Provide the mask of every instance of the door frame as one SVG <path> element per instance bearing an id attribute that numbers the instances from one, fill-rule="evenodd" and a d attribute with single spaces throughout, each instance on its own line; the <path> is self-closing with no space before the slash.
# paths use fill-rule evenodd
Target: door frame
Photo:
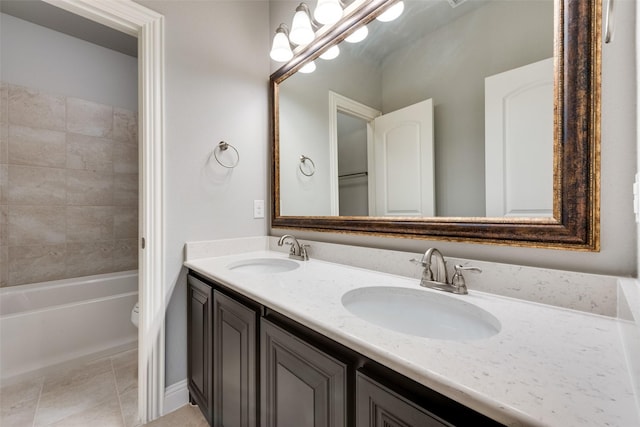
<path id="1" fill-rule="evenodd" d="M 331 216 L 339 216 L 339 194 L 338 161 L 338 137 L 337 114 L 341 112 L 367 121 L 367 144 L 368 158 L 370 158 L 370 151 L 372 146 L 373 134 L 372 123 L 374 119 L 383 113 L 373 108 L 332 91 L 329 91 L 329 169 L 331 212 Z M 369 210 L 371 213 L 372 200 L 369 196 Z M 369 171 L 369 180 L 374 179 Z"/>
<path id="2" fill-rule="evenodd" d="M 138 411 L 141 422 L 145 423 L 163 415 L 165 358 L 164 337 L 164 324 L 166 277 L 164 271 L 164 232 L 165 228 L 164 207 L 164 159 L 165 127 L 164 52 L 164 16 L 130 0 L 121 1 L 71 0 L 43 0 L 47 3 L 138 38 L 138 59 L 139 175 L 139 271 L 138 281 L 140 312 L 138 335 Z"/>

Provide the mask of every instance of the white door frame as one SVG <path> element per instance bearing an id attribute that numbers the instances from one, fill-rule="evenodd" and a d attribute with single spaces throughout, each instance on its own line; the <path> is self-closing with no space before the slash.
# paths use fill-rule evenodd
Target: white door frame
<path id="1" fill-rule="evenodd" d="M 166 279 L 164 272 L 164 184 L 163 161 L 165 136 L 164 125 L 164 16 L 130 0 L 109 1 L 101 0 L 43 0 L 52 5 L 138 38 L 138 98 L 140 171 L 139 176 L 139 234 L 141 245 L 139 252 L 139 291 L 140 313 L 138 337 L 138 410 L 141 421 L 145 423 L 163 415 L 164 385 L 164 324 Z"/>
<path id="2" fill-rule="evenodd" d="M 371 121 L 383 113 L 373 108 L 332 91 L 329 91 L 329 167 L 331 214 L 333 216 L 339 216 L 339 194 L 338 161 L 338 136 L 337 113 L 342 112 L 367 121 L 367 143 L 368 157 L 370 157 L 369 151 L 371 148 L 372 134 Z M 371 200 L 369 200 L 369 206 L 371 207 Z"/>

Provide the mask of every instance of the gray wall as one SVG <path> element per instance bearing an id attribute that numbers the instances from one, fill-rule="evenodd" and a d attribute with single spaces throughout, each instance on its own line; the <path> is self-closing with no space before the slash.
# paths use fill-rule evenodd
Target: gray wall
<path id="1" fill-rule="evenodd" d="M 165 16 L 166 124 L 165 177 L 166 228 L 165 239 L 166 252 L 165 275 L 173 289 L 166 317 L 166 386 L 186 379 L 186 271 L 182 268 L 184 242 L 246 236 L 266 235 L 267 220 L 253 218 L 253 199 L 268 199 L 267 157 L 268 145 L 268 98 L 269 52 L 268 1 L 162 1 L 150 0 L 138 2 Z M 220 139 L 235 145 L 240 154 L 240 164 L 229 172 L 214 162 L 206 161 Z"/>
<path id="2" fill-rule="evenodd" d="M 436 216 L 485 216 L 484 109 L 484 82 L 487 77 L 553 56 L 553 1 L 529 1 L 491 2 L 428 34 L 423 38 L 388 56 L 383 60 L 382 71 L 383 113 L 388 113 L 429 98 L 434 100 L 434 134 L 436 201 Z"/>
<path id="3" fill-rule="evenodd" d="M 137 58 L 132 57 L 46 28 L 5 14 L 0 14 L 0 33 L 1 37 L 0 62 L 2 66 L 0 79 L 5 82 L 41 90 L 51 93 L 72 96 L 133 111 L 138 110 L 137 89 Z"/>
<path id="4" fill-rule="evenodd" d="M 632 0 L 621 0 L 616 3 L 616 31 L 614 43 L 603 45 L 602 89 L 601 218 L 601 252 L 594 253 L 474 244 L 469 243 L 374 237 L 332 233 L 294 232 L 297 236 L 315 240 L 416 252 L 422 251 L 431 246 L 438 246 L 445 255 L 481 260 L 595 273 L 633 276 L 637 275 L 637 261 L 636 226 L 633 213 L 631 187 L 636 169 L 636 140 L 635 15 L 636 3 Z M 270 234 L 281 235 L 285 231 L 281 229 L 271 229 Z M 271 22 L 272 31 L 280 20 Z"/>

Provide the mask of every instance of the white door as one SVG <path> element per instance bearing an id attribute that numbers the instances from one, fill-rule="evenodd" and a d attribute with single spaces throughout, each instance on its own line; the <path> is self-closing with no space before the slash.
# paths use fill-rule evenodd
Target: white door
<path id="1" fill-rule="evenodd" d="M 374 120 L 374 129 L 373 148 L 367 151 L 372 154 L 369 167 L 370 175 L 370 191 L 369 195 L 370 205 L 376 216 L 435 216 L 433 125 L 433 100 L 429 99 L 421 102 L 381 116 Z"/>
<path id="2" fill-rule="evenodd" d="M 485 135 L 486 215 L 490 217 L 545 217 L 553 215 L 553 99 L 554 85 L 553 58 L 545 60 L 485 78 Z"/>

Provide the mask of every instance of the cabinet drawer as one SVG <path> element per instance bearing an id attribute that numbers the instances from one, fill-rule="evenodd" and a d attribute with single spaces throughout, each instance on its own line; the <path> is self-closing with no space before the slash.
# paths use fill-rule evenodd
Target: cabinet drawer
<path id="1" fill-rule="evenodd" d="M 356 427 L 433 427 L 452 426 L 434 415 L 360 372 L 356 373 Z"/>

